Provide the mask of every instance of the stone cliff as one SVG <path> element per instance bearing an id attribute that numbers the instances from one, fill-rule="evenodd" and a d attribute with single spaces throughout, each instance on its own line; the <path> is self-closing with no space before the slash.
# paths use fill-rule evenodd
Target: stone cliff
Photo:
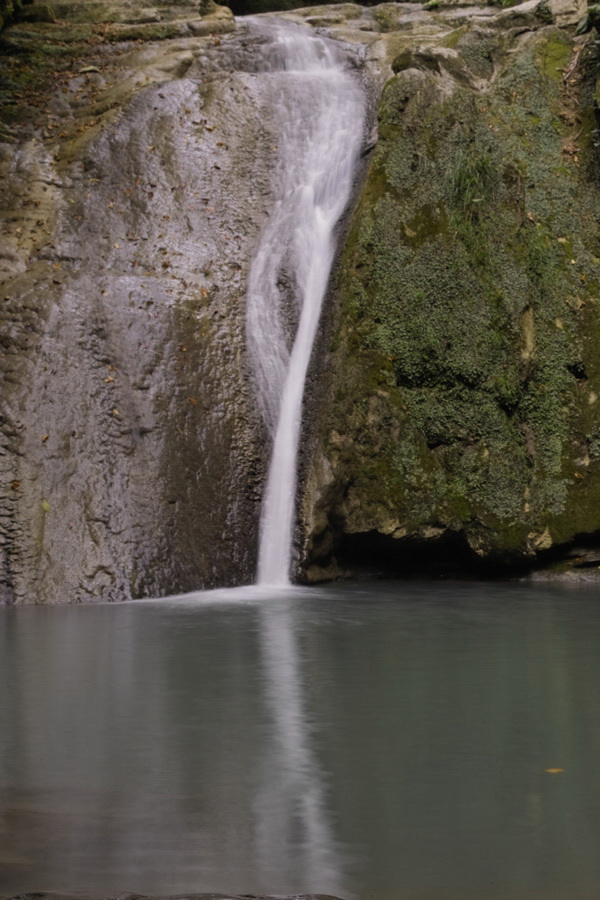
<path id="1" fill-rule="evenodd" d="M 269 203 L 269 98 L 245 68 L 245 50 L 229 10 L 213 9 L 205 16 L 172 4 L 160 13 L 121 6 L 113 17 L 98 4 L 55 4 L 59 22 L 22 21 L 4 30 L 2 181 L 3 232 L 0 265 L 3 280 L 0 302 L 2 399 L 0 423 L 1 514 L 0 521 L 0 595 L 9 602 L 119 599 L 250 580 L 254 567 L 263 437 L 245 379 L 243 310 L 249 260 Z"/>

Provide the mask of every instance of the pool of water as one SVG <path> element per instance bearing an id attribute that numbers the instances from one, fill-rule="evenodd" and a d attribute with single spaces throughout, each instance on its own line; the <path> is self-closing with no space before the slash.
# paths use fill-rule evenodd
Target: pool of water
<path id="1" fill-rule="evenodd" d="M 172 893 L 198 891 L 289 893 L 315 891 L 361 900 L 598 900 L 600 877 L 600 594 L 594 589 L 492 584 L 449 585 L 381 583 L 274 592 L 246 591 L 200 594 L 187 599 L 95 606 L 0 608 L 0 893 L 41 890 Z"/>

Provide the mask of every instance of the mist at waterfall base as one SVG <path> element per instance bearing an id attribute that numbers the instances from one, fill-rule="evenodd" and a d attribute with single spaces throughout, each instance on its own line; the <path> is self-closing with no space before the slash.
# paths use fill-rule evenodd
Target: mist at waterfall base
<path id="1" fill-rule="evenodd" d="M 135 603 L 79 607 L 16 607 L 0 609 L 0 894 L 39 890 L 170 893 L 205 891 L 284 894 L 313 891 L 359 900 L 462 900 L 469 897 L 491 900 L 596 900 L 600 881 L 600 607 L 596 590 L 518 585 L 378 585 L 335 585 L 259 599 Z"/>

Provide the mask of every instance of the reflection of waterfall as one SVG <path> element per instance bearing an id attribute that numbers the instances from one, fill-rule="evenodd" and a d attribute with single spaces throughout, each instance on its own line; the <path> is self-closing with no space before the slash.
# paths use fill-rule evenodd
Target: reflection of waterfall
<path id="1" fill-rule="evenodd" d="M 225 603 L 214 602 L 214 594 L 203 595 L 209 604 L 121 604 L 111 607 L 0 610 L 0 895 L 30 891 L 43 884 L 65 892 L 87 888 L 92 894 L 117 893 L 123 889 L 160 895 L 198 891 L 265 894 L 315 890 L 341 894 L 321 775 L 314 759 L 304 688 L 305 662 L 298 649 L 291 616 L 303 589 L 294 589 L 278 603 L 231 602 L 244 592 L 230 591 Z"/>
<path id="2" fill-rule="evenodd" d="M 289 890 L 290 876 L 296 881 L 298 890 L 307 889 L 339 895 L 345 895 L 326 808 L 323 781 L 311 744 L 311 728 L 307 717 L 300 657 L 294 626 L 293 600 L 262 608 L 261 627 L 262 660 L 268 707 L 271 715 L 273 731 L 256 806 L 258 864 L 263 871 L 270 871 L 270 882 L 282 886 L 277 890 Z"/>
<path id="3" fill-rule="evenodd" d="M 277 202 L 265 229 L 251 269 L 247 301 L 247 337 L 261 408 L 274 443 L 262 508 L 258 574 L 259 584 L 287 584 L 289 580 L 296 485 L 297 456 L 305 380 L 334 254 L 334 228 L 349 199 L 354 167 L 363 131 L 364 99 L 358 83 L 345 69 L 336 44 L 314 34 L 308 28 L 286 23 L 253 25 L 267 35 L 264 78 L 269 77 L 277 100 L 280 129 L 275 176 Z M 298 321 L 293 341 L 290 340 L 288 321 Z"/>

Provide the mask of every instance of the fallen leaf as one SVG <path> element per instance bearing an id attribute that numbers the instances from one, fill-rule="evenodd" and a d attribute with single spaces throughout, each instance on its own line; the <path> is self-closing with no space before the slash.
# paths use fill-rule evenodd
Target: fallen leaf
<path id="1" fill-rule="evenodd" d="M 41 438 L 41 442 L 44 443 L 48 440 L 49 434 L 43 434 Z"/>

